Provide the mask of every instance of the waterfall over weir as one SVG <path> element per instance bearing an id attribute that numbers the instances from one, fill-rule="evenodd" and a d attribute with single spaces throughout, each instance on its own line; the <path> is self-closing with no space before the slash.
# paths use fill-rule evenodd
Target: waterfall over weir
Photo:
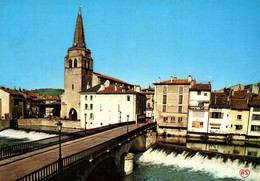
<path id="1" fill-rule="evenodd" d="M 7 130 L 0 131 L 0 146 L 8 146 L 25 142 L 38 140 L 47 138 L 55 136 L 58 136 L 54 134 L 42 133 L 44 132 L 29 131 L 10 129 L 5 129 Z"/>
<path id="2" fill-rule="evenodd" d="M 190 154 L 188 151 L 184 151 L 181 153 L 177 151 L 167 152 L 165 150 L 161 149 L 154 148 L 154 149 L 151 148 L 142 154 L 141 154 L 136 158 L 136 162 L 139 164 L 153 165 L 164 166 L 171 168 L 173 172 L 181 172 L 188 169 L 188 172 L 201 172 L 210 175 L 217 180 L 220 179 L 224 179 L 224 180 L 229 178 L 233 180 L 245 180 L 240 176 L 239 171 L 242 169 L 246 169 L 250 170 L 250 175 L 245 179 L 247 180 L 256 181 L 260 181 L 260 165 L 256 165 L 243 163 L 237 159 L 233 160 L 229 159 L 224 160 L 223 158 L 219 157 L 213 157 L 203 156 L 198 152 L 194 154 Z M 181 180 L 185 180 L 184 178 Z M 182 176 L 185 177 L 185 175 Z"/>

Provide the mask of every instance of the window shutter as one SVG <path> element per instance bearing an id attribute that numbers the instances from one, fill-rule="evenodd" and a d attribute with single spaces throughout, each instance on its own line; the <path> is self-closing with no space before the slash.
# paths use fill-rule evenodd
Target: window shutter
<path id="1" fill-rule="evenodd" d="M 210 118 L 212 118 L 212 112 L 210 112 Z"/>
<path id="2" fill-rule="evenodd" d="M 223 117 L 224 113 L 221 113 L 221 119 L 223 119 Z"/>

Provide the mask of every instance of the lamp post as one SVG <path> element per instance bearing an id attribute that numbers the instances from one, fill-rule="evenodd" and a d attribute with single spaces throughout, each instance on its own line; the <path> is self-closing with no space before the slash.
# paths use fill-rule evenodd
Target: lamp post
<path id="1" fill-rule="evenodd" d="M 86 113 L 84 114 L 85 118 L 85 136 L 86 134 L 86 120 L 87 114 Z"/>
<path id="2" fill-rule="evenodd" d="M 128 127 L 129 115 L 127 115 L 127 134 L 128 132 Z"/>
<path id="3" fill-rule="evenodd" d="M 62 172 L 63 168 L 62 158 L 61 147 L 61 137 L 62 123 L 59 121 L 58 120 L 57 126 L 59 133 L 59 153 L 58 166 L 60 173 Z"/>

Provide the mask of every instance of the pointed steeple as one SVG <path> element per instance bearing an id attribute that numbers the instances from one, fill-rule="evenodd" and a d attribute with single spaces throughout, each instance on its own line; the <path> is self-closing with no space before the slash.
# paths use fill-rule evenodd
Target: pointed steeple
<path id="1" fill-rule="evenodd" d="M 85 39 L 84 35 L 84 31 L 82 18 L 81 11 L 81 5 L 80 7 L 77 19 L 76 27 L 75 29 L 74 40 L 72 49 L 76 49 L 78 48 L 82 49 L 82 48 L 86 49 Z"/>

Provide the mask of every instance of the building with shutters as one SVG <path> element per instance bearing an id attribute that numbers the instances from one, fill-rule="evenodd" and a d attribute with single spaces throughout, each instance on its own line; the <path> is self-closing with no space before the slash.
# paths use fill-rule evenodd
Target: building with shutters
<path id="1" fill-rule="evenodd" d="M 252 102 L 249 103 L 250 111 L 250 113 L 248 125 L 248 133 L 246 133 L 250 136 L 256 136 L 260 137 L 260 96 L 258 95 L 259 96 L 254 98 L 253 97 Z"/>
<path id="2" fill-rule="evenodd" d="M 154 108 L 155 120 L 158 124 L 158 133 L 167 133 L 175 135 L 185 136 L 187 133 L 188 114 L 189 96 L 189 90 L 195 82 L 190 75 L 187 79 L 179 79 L 171 77 L 171 79 L 164 81 L 160 81 L 160 77 L 158 82 L 154 83 L 155 87 L 155 98 L 154 96 L 155 101 Z"/>

